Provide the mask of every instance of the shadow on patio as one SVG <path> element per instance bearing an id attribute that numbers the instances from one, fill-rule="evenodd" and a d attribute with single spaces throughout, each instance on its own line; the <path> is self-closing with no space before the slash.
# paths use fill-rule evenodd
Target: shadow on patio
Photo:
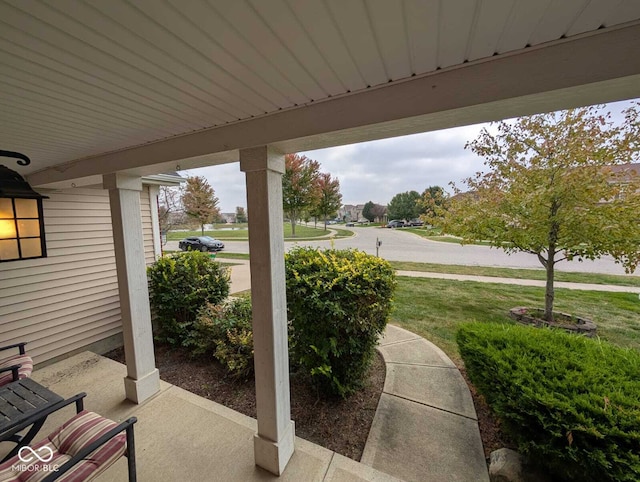
<path id="1" fill-rule="evenodd" d="M 86 391 L 85 408 L 118 422 L 134 415 L 139 419 L 135 427 L 138 481 L 160 481 L 197 480 L 220 481 L 278 480 L 312 481 L 397 480 L 387 475 L 300 438 L 296 439 L 296 450 L 283 475 L 277 477 L 255 466 L 253 452 L 253 437 L 256 432 L 256 420 L 162 381 L 161 392 L 139 406 L 125 399 L 122 381 L 127 372 L 124 365 L 89 352 L 85 352 L 33 372 L 33 379 L 66 398 L 82 391 Z M 35 440 L 39 440 L 75 413 L 73 407 L 68 407 L 51 416 Z M 122 458 L 97 479 L 102 482 L 127 480 L 126 459 Z"/>

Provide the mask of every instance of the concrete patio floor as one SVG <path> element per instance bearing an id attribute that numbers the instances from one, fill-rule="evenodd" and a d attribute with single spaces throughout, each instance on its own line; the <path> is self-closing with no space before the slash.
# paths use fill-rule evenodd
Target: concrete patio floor
<path id="1" fill-rule="evenodd" d="M 296 450 L 283 476 L 277 477 L 255 466 L 253 456 L 253 438 L 256 428 L 256 420 L 167 383 L 161 382 L 161 392 L 140 406 L 125 400 L 123 380 L 127 370 L 122 364 L 89 352 L 83 353 L 33 372 L 33 379 L 66 398 L 82 391 L 87 392 L 84 407 L 118 422 L 134 415 L 138 418 L 135 428 L 138 481 L 260 481 L 271 480 L 294 481 L 393 481 L 397 479 L 300 438 L 296 442 Z M 39 440 L 75 413 L 72 405 L 51 416 L 35 440 Z M 101 482 L 127 480 L 126 460 L 123 458 L 97 479 Z"/>

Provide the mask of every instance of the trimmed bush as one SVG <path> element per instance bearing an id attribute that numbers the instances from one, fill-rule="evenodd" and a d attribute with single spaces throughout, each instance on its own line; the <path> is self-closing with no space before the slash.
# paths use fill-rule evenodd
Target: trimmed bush
<path id="1" fill-rule="evenodd" d="M 207 303 L 218 304 L 229 295 L 229 275 L 227 269 L 211 259 L 208 254 L 195 251 L 190 251 L 163 256 L 147 269 L 149 284 L 151 305 L 154 311 L 160 328 L 159 339 L 173 345 L 183 345 L 190 335 L 199 309 Z"/>
<path id="2" fill-rule="evenodd" d="M 355 250 L 320 250 L 309 248 L 297 248 L 285 255 L 288 318 L 291 324 L 291 345 L 290 350 L 292 357 L 323 391 L 345 397 L 361 387 L 368 367 L 374 354 L 378 338 L 384 330 L 390 313 L 392 297 L 395 287 L 395 274 L 389 263 L 383 259 Z"/>
<path id="3" fill-rule="evenodd" d="M 497 324 L 468 324 L 458 331 L 457 340 L 469 377 L 502 421 L 505 429 L 518 445 L 520 452 L 528 456 L 531 462 L 545 467 L 557 478 L 563 480 L 599 481 L 640 481 L 640 353 L 634 350 L 623 349 L 601 341 L 572 335 L 556 330 Z"/>
<path id="4" fill-rule="evenodd" d="M 231 374 L 237 377 L 247 377 L 252 374 L 254 369 L 251 301 L 250 297 L 240 297 L 228 301 L 220 305 L 206 304 L 199 312 L 195 322 L 192 337 L 188 344 L 193 347 L 193 355 L 212 354 L 218 361 L 224 365 Z"/>

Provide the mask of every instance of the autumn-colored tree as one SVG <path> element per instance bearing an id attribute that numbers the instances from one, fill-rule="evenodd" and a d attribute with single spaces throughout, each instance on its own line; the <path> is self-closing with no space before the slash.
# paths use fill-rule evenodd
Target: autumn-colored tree
<path id="1" fill-rule="evenodd" d="M 625 119 L 617 124 L 600 106 L 536 115 L 498 123 L 496 132 L 483 129 L 477 138 L 465 146 L 484 158 L 489 171 L 464 180 L 473 195 L 457 197 L 451 204 L 444 223 L 445 231 L 463 237 L 464 241 L 487 240 L 494 246 L 509 252 L 524 252 L 534 254 L 546 270 L 545 320 L 553 321 L 554 287 L 554 268 L 560 260 L 595 259 L 607 254 L 623 265 L 627 272 L 633 272 L 640 260 L 640 176 L 625 164 L 637 161 L 640 147 L 640 121 L 638 106 L 634 105 L 625 111 Z"/>
<path id="2" fill-rule="evenodd" d="M 220 213 L 217 206 L 219 201 L 215 194 L 214 190 L 203 176 L 193 176 L 187 178 L 182 200 L 185 214 L 190 217 L 196 220 L 201 227 L 202 235 L 204 235 L 204 225 L 211 223 L 220 217 Z"/>
<path id="3" fill-rule="evenodd" d="M 247 217 L 246 212 L 244 208 L 240 206 L 236 207 L 235 217 L 236 223 L 246 223 L 247 221 Z"/>
<path id="4" fill-rule="evenodd" d="M 292 236 L 295 237 L 295 228 L 296 222 L 300 217 L 304 211 L 312 207 L 318 198 L 319 162 L 297 154 L 285 154 L 285 172 L 282 179 L 283 193 L 283 209 L 288 216 L 292 226 Z"/>
<path id="5" fill-rule="evenodd" d="M 341 205 L 342 200 L 342 196 L 340 192 L 340 184 L 338 179 L 333 177 L 328 173 L 321 173 L 317 180 L 317 196 L 316 201 L 313 207 L 314 213 L 324 220 L 324 229 L 327 230 L 327 218 L 336 214 Z"/>
<path id="6" fill-rule="evenodd" d="M 423 212 L 420 217 L 425 223 L 430 225 L 437 224 L 439 219 L 443 217 L 448 208 L 449 200 L 449 196 L 443 188 L 439 186 L 430 186 L 423 192 L 419 201 L 418 201 L 422 208 Z"/>
<path id="7" fill-rule="evenodd" d="M 376 220 L 379 222 L 383 221 L 385 216 L 387 213 L 387 206 L 385 206 L 380 204 L 374 203 L 372 210 L 372 213 Z"/>

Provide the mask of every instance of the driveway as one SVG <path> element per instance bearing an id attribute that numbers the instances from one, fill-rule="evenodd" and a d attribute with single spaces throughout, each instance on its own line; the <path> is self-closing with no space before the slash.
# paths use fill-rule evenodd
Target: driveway
<path id="1" fill-rule="evenodd" d="M 485 246 L 477 246 L 473 245 L 461 246 L 457 244 L 432 241 L 401 229 L 391 229 L 371 227 L 347 228 L 339 227 L 343 229 L 350 229 L 356 233 L 355 237 L 333 240 L 285 242 L 285 249 L 290 249 L 295 246 L 317 246 L 323 248 L 356 248 L 371 254 L 376 254 L 376 238 L 383 242 L 378 254 L 382 257 L 392 261 L 410 261 L 430 263 L 519 268 L 542 268 L 536 256 L 525 253 L 516 253 L 509 255 L 503 251 Z M 612 258 L 606 257 L 595 261 L 574 262 L 562 261 L 555 268 L 560 271 L 589 272 L 625 275 L 624 270 L 620 265 L 615 264 Z M 248 241 L 224 241 L 226 253 L 249 253 Z M 177 242 L 169 242 L 166 249 L 177 249 Z"/>

